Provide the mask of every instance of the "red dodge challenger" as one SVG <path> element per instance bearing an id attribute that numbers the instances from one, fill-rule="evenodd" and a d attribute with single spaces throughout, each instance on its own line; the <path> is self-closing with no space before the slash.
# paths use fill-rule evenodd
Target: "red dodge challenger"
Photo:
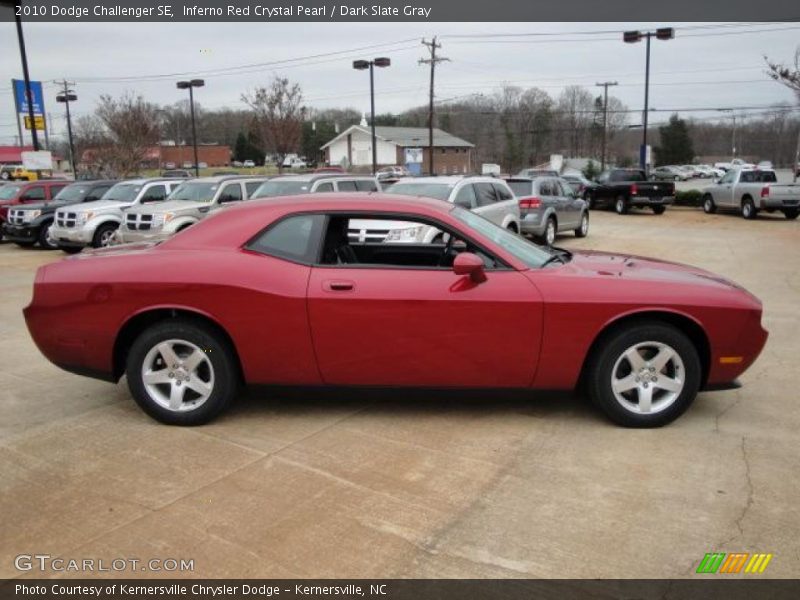
<path id="1" fill-rule="evenodd" d="M 242 384 L 480 388 L 583 389 L 612 420 L 624 426 L 647 427 L 665 425 L 685 411 L 700 390 L 727 389 L 756 360 L 766 341 L 760 301 L 735 283 L 700 269 L 647 258 L 595 252 L 575 252 L 539 247 L 459 206 L 437 200 L 380 194 L 320 194 L 253 201 L 226 209 L 159 245 L 128 245 L 90 252 L 38 268 L 32 302 L 24 311 L 31 335 L 44 355 L 62 369 L 115 382 L 125 373 L 134 399 L 150 416 L 169 424 L 193 425 L 207 422 L 227 408 Z M 441 230 L 440 243 L 417 243 L 426 227 Z"/>

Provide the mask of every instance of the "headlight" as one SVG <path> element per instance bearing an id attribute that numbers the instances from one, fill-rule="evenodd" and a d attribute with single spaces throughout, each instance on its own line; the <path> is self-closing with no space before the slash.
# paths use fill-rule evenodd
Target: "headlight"
<path id="1" fill-rule="evenodd" d="M 23 211 L 22 216 L 23 222 L 28 223 L 32 221 L 36 218 L 41 215 L 42 211 L 40 210 L 32 210 L 28 211 Z"/>
<path id="2" fill-rule="evenodd" d="M 91 210 L 87 212 L 81 212 L 77 213 L 76 218 L 76 225 L 82 225 L 86 223 L 93 218 L 94 214 Z"/>
<path id="3" fill-rule="evenodd" d="M 171 220 L 175 217 L 175 213 L 171 213 L 167 212 L 169 213 L 157 214 L 153 215 L 152 226 L 154 227 L 160 227 Z"/>
<path id="4" fill-rule="evenodd" d="M 415 226 L 399 229 L 394 229 L 389 231 L 384 241 L 387 242 L 396 241 L 407 242 L 416 241 L 424 226 Z"/>

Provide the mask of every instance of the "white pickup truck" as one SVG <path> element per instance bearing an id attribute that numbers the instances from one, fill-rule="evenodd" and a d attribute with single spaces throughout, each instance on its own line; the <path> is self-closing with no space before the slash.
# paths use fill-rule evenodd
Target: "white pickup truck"
<path id="1" fill-rule="evenodd" d="M 771 213 L 779 209 L 787 219 L 794 220 L 800 215 L 800 184 L 778 184 L 774 170 L 753 168 L 733 168 L 714 184 L 703 189 L 703 210 L 710 215 L 720 209 L 729 209 L 739 211 L 745 219 L 755 219 L 760 209 Z"/>

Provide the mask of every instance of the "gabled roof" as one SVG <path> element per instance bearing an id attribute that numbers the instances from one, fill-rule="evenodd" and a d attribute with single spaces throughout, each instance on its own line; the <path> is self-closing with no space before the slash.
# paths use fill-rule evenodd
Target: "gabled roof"
<path id="1" fill-rule="evenodd" d="M 421 127 L 408 127 L 376 126 L 376 137 L 386 142 L 402 147 L 428 147 L 429 129 Z M 457 147 L 472 148 L 473 144 L 439 129 L 434 127 L 433 134 L 434 147 Z M 344 138 L 355 131 L 359 131 L 369 136 L 371 135 L 371 128 L 358 125 L 353 125 L 322 146 L 323 150 L 335 142 Z"/>

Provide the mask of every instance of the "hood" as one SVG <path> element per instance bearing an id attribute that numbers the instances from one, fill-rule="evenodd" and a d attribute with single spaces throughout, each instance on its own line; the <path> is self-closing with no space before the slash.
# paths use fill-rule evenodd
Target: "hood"
<path id="1" fill-rule="evenodd" d="M 162 214 L 168 212 L 179 214 L 188 213 L 193 213 L 203 208 L 209 209 L 213 206 L 211 202 L 205 202 L 181 200 L 164 201 L 137 205 L 126 211 L 127 213 L 148 214 Z"/>
<path id="2" fill-rule="evenodd" d="M 79 205 L 68 205 L 71 212 L 85 212 L 94 211 L 92 212 L 114 209 L 123 209 L 132 205 L 127 202 L 122 202 L 111 200 L 104 200 L 100 200 L 83 203 Z"/>
<path id="3" fill-rule="evenodd" d="M 575 252 L 567 267 L 571 270 L 590 276 L 621 278 L 630 281 L 653 282 L 700 285 L 718 288 L 744 290 L 741 286 L 725 278 L 700 268 L 673 262 L 633 255 L 598 252 Z"/>

